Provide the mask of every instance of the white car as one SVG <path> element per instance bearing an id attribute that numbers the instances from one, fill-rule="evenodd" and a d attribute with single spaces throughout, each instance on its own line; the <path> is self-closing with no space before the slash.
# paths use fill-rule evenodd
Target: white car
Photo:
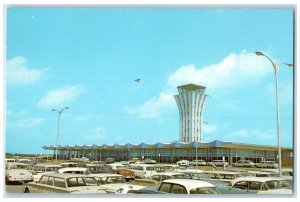
<path id="1" fill-rule="evenodd" d="M 155 181 L 157 182 L 161 182 L 168 179 L 190 179 L 190 178 L 187 174 L 176 172 L 161 172 L 163 173 L 158 173 L 153 175 L 149 177 L 150 179 Z"/>
<path id="2" fill-rule="evenodd" d="M 57 164 L 45 163 L 38 163 L 40 164 L 36 164 L 33 168 L 33 179 L 35 182 L 39 181 L 40 178 L 42 174 L 47 173 L 54 173 L 58 171 L 58 170 L 62 168 L 61 166 Z"/>
<path id="3" fill-rule="evenodd" d="M 289 181 L 290 181 L 291 185 L 293 182 L 293 169 L 291 169 L 283 168 L 281 171 L 282 176 L 280 177 Z M 277 176 L 279 176 L 279 170 L 277 169 L 262 169 L 262 172 L 269 172 Z"/>
<path id="4" fill-rule="evenodd" d="M 229 189 L 230 189 L 232 193 L 259 194 L 292 194 L 293 190 L 291 184 L 286 180 L 285 179 L 276 177 L 277 178 L 267 177 L 242 177 L 234 180 L 232 180 L 231 185 Z"/>
<path id="5" fill-rule="evenodd" d="M 33 182 L 29 183 L 23 188 L 23 192 L 26 193 L 69 193 L 90 194 L 95 193 L 100 194 L 113 193 L 106 190 L 97 185 L 96 179 L 87 175 L 70 174 L 58 173 L 49 173 L 47 174 L 43 174 L 38 182 Z"/>
<path id="6" fill-rule="evenodd" d="M 259 163 L 255 164 L 255 167 L 260 168 L 278 168 L 278 163 L 274 161 L 262 161 Z"/>
<path id="7" fill-rule="evenodd" d="M 128 166 L 127 169 L 134 171 L 134 173 L 135 177 L 140 178 L 147 178 L 152 175 L 155 174 L 157 174 L 157 171 L 156 171 L 154 166 L 153 165 L 145 164 L 131 164 L 129 168 Z"/>
<path id="8" fill-rule="evenodd" d="M 171 179 L 167 180 L 164 180 L 161 184 L 158 189 L 158 191 L 167 193 L 178 194 L 217 194 L 219 193 L 216 189 L 214 185 L 208 182 L 198 180 L 186 179 Z"/>
<path id="9" fill-rule="evenodd" d="M 111 192 L 113 192 L 117 194 L 128 194 L 126 193 L 130 190 L 139 190 L 145 188 L 144 186 L 135 185 L 126 183 L 126 181 L 123 175 L 115 174 L 91 174 L 90 176 L 94 177 L 100 186 L 102 188 Z"/>
<path id="10" fill-rule="evenodd" d="M 187 160 L 179 160 L 181 161 L 177 161 L 176 164 L 180 166 L 188 166 L 189 165 L 189 161 Z"/>
<path id="11" fill-rule="evenodd" d="M 66 168 L 62 168 L 58 170 L 58 173 L 67 173 L 72 174 L 70 173 L 75 174 L 87 175 L 91 174 L 91 173 L 88 168 L 76 167 L 64 167 Z"/>
<path id="12" fill-rule="evenodd" d="M 33 178 L 32 173 L 28 170 L 26 170 L 26 165 L 23 163 L 6 163 L 5 172 L 5 183 L 8 184 L 11 182 L 29 182 L 33 180 Z"/>
<path id="13" fill-rule="evenodd" d="M 78 163 L 72 162 L 64 162 L 66 163 L 62 163 L 59 165 L 63 168 L 68 167 L 78 167 Z"/>
<path id="14" fill-rule="evenodd" d="M 255 165 L 252 161 L 248 160 L 240 160 L 234 163 L 232 163 L 232 166 L 235 167 L 255 167 Z"/>
<path id="15" fill-rule="evenodd" d="M 193 161 L 189 162 L 189 165 L 192 166 L 205 166 L 206 165 L 206 161 L 202 160 L 191 160 Z"/>
<path id="16" fill-rule="evenodd" d="M 5 163 L 12 163 L 16 162 L 16 159 L 9 158 L 5 158 Z"/>
<path id="17" fill-rule="evenodd" d="M 223 160 L 213 160 L 212 162 L 208 162 L 207 165 L 215 167 L 221 166 L 225 166 L 223 165 L 228 166 L 229 165 L 227 161 Z"/>

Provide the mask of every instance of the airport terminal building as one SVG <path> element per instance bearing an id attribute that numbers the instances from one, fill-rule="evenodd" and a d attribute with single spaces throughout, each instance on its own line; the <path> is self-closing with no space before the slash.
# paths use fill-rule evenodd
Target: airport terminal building
<path id="1" fill-rule="evenodd" d="M 44 146 L 43 148 L 47 150 L 53 150 L 58 152 L 58 158 L 63 159 L 68 159 L 74 157 L 87 157 L 92 160 L 103 160 L 106 158 L 114 158 L 118 161 L 136 158 L 145 159 L 150 158 L 162 163 L 174 163 L 181 159 L 192 160 L 197 159 L 201 159 L 208 162 L 214 160 L 225 158 L 230 164 L 241 159 L 250 160 L 257 163 L 263 160 L 270 160 L 277 161 L 278 151 L 278 147 L 272 146 L 248 144 L 222 141 L 217 140 L 210 142 L 204 142 L 202 136 L 202 118 L 205 101 L 208 96 L 204 92 L 206 87 L 193 84 L 187 84 L 189 85 L 177 86 L 179 94 L 174 96 L 179 110 L 180 119 L 179 128 L 179 141 L 168 143 L 161 143 L 149 144 L 145 143 L 135 144 L 130 143 L 109 145 L 105 144 L 100 145 L 96 144 L 77 146 L 79 145 L 73 145 L 61 146 L 57 145 L 53 146 Z M 293 148 L 281 147 L 282 156 L 282 165 L 292 165 L 293 153 Z"/>

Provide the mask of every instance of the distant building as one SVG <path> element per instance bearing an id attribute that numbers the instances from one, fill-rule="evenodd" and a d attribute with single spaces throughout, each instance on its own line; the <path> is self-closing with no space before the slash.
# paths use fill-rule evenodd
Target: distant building
<path id="1" fill-rule="evenodd" d="M 103 160 L 106 158 L 114 158 L 118 161 L 136 158 L 144 159 L 149 158 L 153 159 L 161 163 L 174 163 L 181 159 L 191 160 L 200 159 L 207 161 L 217 160 L 225 158 L 230 164 L 241 159 L 250 160 L 257 163 L 263 160 L 271 160 L 276 161 L 278 154 L 278 147 L 274 146 L 259 145 L 221 141 L 217 140 L 210 142 L 204 142 L 202 136 L 201 120 L 203 113 L 204 104 L 207 97 L 204 93 L 206 87 L 189 83 L 188 85 L 178 86 L 178 90 L 179 94 L 174 96 L 178 106 L 180 116 L 179 133 L 179 142 L 147 144 L 148 143 L 132 144 L 131 143 L 110 145 L 104 144 L 100 145 L 98 144 L 84 145 L 48 146 L 44 146 L 43 149 L 58 151 L 58 158 L 63 159 L 68 159 L 76 157 L 86 157 L 92 160 Z M 293 164 L 293 149 L 288 147 L 282 147 L 282 164 L 289 166 Z M 226 138 L 226 133 L 222 135 Z"/>
<path id="2" fill-rule="evenodd" d="M 174 96 L 179 110 L 180 119 L 179 130 L 179 142 L 189 143 L 193 141 L 197 141 L 199 142 L 203 141 L 202 134 L 202 117 L 204 105 L 207 97 L 204 93 L 206 87 L 198 85 L 192 84 L 184 85 L 177 87 L 179 94 Z"/>

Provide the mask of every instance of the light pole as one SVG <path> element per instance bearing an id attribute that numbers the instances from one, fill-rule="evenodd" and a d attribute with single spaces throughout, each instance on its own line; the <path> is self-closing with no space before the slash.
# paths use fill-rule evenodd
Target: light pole
<path id="1" fill-rule="evenodd" d="M 263 56 L 267 58 L 271 63 L 273 67 L 275 75 L 275 79 L 276 95 L 276 103 L 277 121 L 277 131 L 278 149 L 278 161 L 279 167 L 278 165 L 279 173 L 280 178 L 282 175 L 282 170 L 281 153 L 280 138 L 280 134 L 279 111 L 279 107 L 278 90 L 278 74 L 277 76 L 278 71 L 278 67 L 281 65 L 286 65 L 289 67 L 293 67 L 293 64 L 283 63 L 278 64 L 273 62 L 268 56 L 261 52 L 257 51 L 255 52 L 257 56 Z"/>
<path id="2" fill-rule="evenodd" d="M 59 135 L 60 123 L 60 119 L 61 115 L 64 110 L 69 109 L 68 107 L 63 107 L 65 108 L 60 109 L 62 110 L 52 109 L 52 111 L 58 112 L 58 118 L 57 131 L 56 146 L 55 150 L 55 154 L 56 164 L 57 162 L 57 153 L 58 143 Z"/>

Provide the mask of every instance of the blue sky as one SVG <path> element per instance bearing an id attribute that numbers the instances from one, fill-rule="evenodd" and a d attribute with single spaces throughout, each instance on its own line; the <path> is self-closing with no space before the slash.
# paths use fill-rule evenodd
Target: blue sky
<path id="1" fill-rule="evenodd" d="M 6 152 L 46 153 L 41 147 L 45 145 L 55 145 L 57 129 L 57 113 L 50 110 L 70 107 L 62 113 L 59 145 L 148 143 L 167 142 L 179 140 L 179 119 L 178 110 L 173 95 L 177 93 L 176 87 L 181 84 L 194 83 L 207 86 L 206 93 L 212 97 L 206 103 L 204 114 L 204 141 L 220 140 L 254 144 L 277 145 L 274 72 L 271 64 L 266 58 L 257 56 L 253 53 L 258 49 L 269 56 L 276 62 L 293 62 L 293 9 L 218 9 L 134 8 L 9 8 L 7 12 L 6 45 Z M 293 69 L 280 65 L 279 75 L 280 121 L 282 145 L 291 147 L 293 143 Z M 140 83 L 133 82 L 138 78 L 142 78 L 144 82 Z"/>

